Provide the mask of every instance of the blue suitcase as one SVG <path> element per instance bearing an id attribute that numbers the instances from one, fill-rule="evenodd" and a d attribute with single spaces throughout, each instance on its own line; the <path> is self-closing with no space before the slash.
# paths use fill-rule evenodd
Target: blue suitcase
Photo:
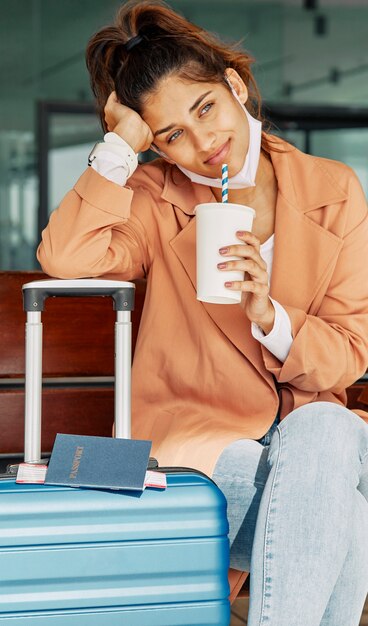
<path id="1" fill-rule="evenodd" d="M 118 492 L 39 485 L 16 484 L 13 476 L 0 480 L 0 626 L 227 626 L 230 622 L 229 588 L 228 583 L 229 551 L 226 499 L 212 480 L 198 471 L 185 468 L 158 468 L 167 474 L 168 489 L 162 491 L 147 489 L 141 493 Z M 48 296 L 112 295 L 117 313 L 115 332 L 116 357 L 115 378 L 123 384 L 115 385 L 115 431 L 117 437 L 130 437 L 130 381 L 131 333 L 130 314 L 134 300 L 134 284 L 115 281 L 41 281 L 23 286 L 24 307 L 27 312 L 26 363 L 25 462 L 40 462 L 42 339 L 41 311 Z"/>

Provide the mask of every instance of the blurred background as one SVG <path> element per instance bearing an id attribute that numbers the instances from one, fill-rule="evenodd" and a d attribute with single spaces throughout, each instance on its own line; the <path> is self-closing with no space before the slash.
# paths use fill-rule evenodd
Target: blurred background
<path id="1" fill-rule="evenodd" d="M 94 143 L 103 137 L 95 110 L 84 59 L 85 46 L 92 33 L 111 21 L 121 2 L 115 0 L 0 0 L 0 270 L 37 268 L 35 249 L 48 216 L 85 168 L 88 155 Z M 279 133 L 307 152 L 343 161 L 354 168 L 368 195 L 368 47 L 367 42 L 368 0 L 170 0 L 169 4 L 189 19 L 216 33 L 229 42 L 242 41 L 242 46 L 255 57 L 254 72 L 263 96 L 266 115 L 271 119 Z"/>

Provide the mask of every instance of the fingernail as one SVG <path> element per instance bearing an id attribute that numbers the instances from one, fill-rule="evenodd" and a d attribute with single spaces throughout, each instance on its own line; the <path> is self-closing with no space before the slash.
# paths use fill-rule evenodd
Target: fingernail
<path id="1" fill-rule="evenodd" d="M 220 269 L 222 269 L 226 268 L 227 264 L 225 263 L 220 263 L 216 266 Z"/>
<path id="2" fill-rule="evenodd" d="M 226 247 L 222 248 L 219 249 L 220 254 L 225 254 L 227 253 L 229 249 Z"/>
<path id="3" fill-rule="evenodd" d="M 245 231 L 237 231 L 236 234 L 237 236 L 241 236 L 240 237 L 245 235 Z"/>
<path id="4" fill-rule="evenodd" d="M 224 283 L 225 287 L 231 287 L 232 286 L 232 282 L 226 282 Z"/>

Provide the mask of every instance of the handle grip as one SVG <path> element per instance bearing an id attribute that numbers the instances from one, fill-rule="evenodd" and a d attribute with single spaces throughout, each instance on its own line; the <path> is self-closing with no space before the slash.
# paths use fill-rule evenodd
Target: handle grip
<path id="1" fill-rule="evenodd" d="M 67 297 L 108 296 L 112 297 L 114 304 L 114 310 L 119 311 L 132 311 L 134 307 L 134 303 L 135 287 L 134 283 L 120 281 L 92 279 L 64 280 L 47 280 L 35 281 L 23 285 L 23 307 L 26 312 L 40 312 L 44 310 L 45 300 L 49 297 Z"/>
<path id="2" fill-rule="evenodd" d="M 41 313 L 44 307 L 44 302 L 48 297 L 77 296 L 111 296 L 114 300 L 114 308 L 117 312 L 117 319 L 115 325 L 115 437 L 122 438 L 130 438 L 131 433 L 131 311 L 134 307 L 135 284 L 130 282 L 90 279 L 80 279 L 76 280 L 48 280 L 36 281 L 22 285 L 24 309 L 27 313 L 26 334 L 25 400 L 25 452 L 24 457 L 26 462 L 39 463 L 41 458 L 41 406 L 42 384 L 42 332 Z"/>

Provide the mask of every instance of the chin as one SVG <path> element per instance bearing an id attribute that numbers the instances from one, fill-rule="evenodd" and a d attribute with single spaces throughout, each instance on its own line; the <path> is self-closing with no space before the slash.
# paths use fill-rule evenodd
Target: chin
<path id="1" fill-rule="evenodd" d="M 228 168 L 229 178 L 232 177 L 236 176 L 242 169 L 244 165 L 246 157 L 246 155 L 236 163 L 232 164 L 229 164 Z"/>

